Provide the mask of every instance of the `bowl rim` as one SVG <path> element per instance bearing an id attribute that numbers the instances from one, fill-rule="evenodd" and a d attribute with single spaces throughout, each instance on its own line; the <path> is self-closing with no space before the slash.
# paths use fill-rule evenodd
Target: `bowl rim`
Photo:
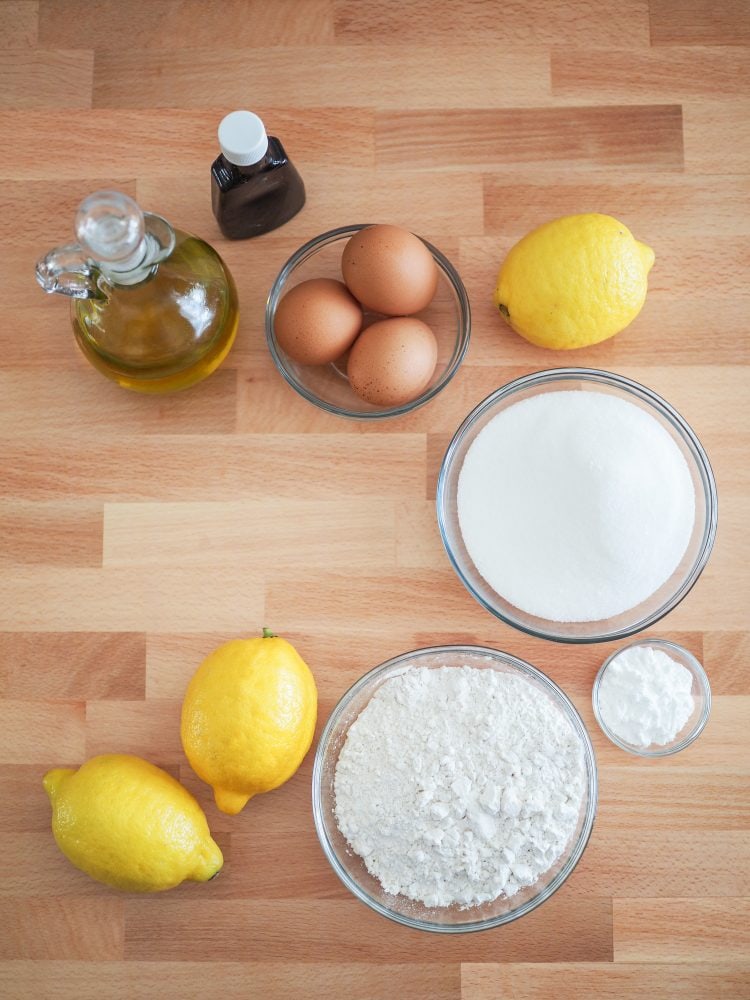
<path id="1" fill-rule="evenodd" d="M 323 852 L 336 875 L 355 897 L 379 914 L 399 924 L 418 930 L 440 933 L 469 933 L 493 928 L 512 922 L 530 912 L 551 897 L 566 881 L 577 865 L 591 837 L 598 806 L 598 770 L 594 748 L 584 721 L 572 701 L 558 684 L 542 671 L 526 661 L 500 650 L 485 646 L 468 644 L 444 644 L 416 649 L 395 656 L 366 672 L 339 698 L 324 727 L 317 745 L 313 767 L 311 786 L 314 826 Z M 351 877 L 339 860 L 326 834 L 321 795 L 323 766 L 332 732 L 354 697 L 369 686 L 379 676 L 396 666 L 405 665 L 407 661 L 446 653 L 479 656 L 502 662 L 537 680 L 561 709 L 581 741 L 586 770 L 586 807 L 579 836 L 564 864 L 544 889 L 517 909 L 489 919 L 457 924 L 445 924 L 422 920 L 395 912 L 372 897 Z"/>
<path id="2" fill-rule="evenodd" d="M 645 637 L 621 647 L 609 655 L 599 668 L 592 687 L 592 707 L 597 723 L 604 734 L 614 745 L 635 756 L 643 758 L 658 758 L 670 756 L 681 751 L 693 743 L 703 731 L 709 719 L 712 703 L 710 683 L 705 669 L 695 655 L 685 647 L 671 640 Z M 683 739 L 654 750 L 637 747 L 618 737 L 606 724 L 601 715 L 599 703 L 599 693 L 604 674 L 611 662 L 626 650 L 645 645 L 652 646 L 679 654 L 687 663 L 702 692 L 703 704 L 697 720 Z"/>
<path id="3" fill-rule="evenodd" d="M 265 335 L 267 344 L 276 367 L 285 380 L 295 391 L 309 402 L 329 413 L 346 418 L 365 421 L 383 419 L 408 413 L 426 404 L 448 385 L 459 369 L 468 348 L 471 336 L 471 309 L 468 294 L 458 271 L 446 256 L 430 242 L 415 234 L 430 251 L 437 265 L 448 281 L 456 295 L 459 313 L 459 328 L 451 357 L 443 376 L 431 387 L 414 400 L 400 405 L 372 411 L 357 411 L 326 402 L 312 392 L 289 371 L 278 348 L 273 327 L 273 320 L 282 289 L 291 273 L 301 264 L 324 246 L 372 226 L 375 223 L 358 223 L 332 229 L 313 237 L 296 250 L 283 265 L 273 282 L 266 301 L 265 318 Z"/>
<path id="4" fill-rule="evenodd" d="M 718 496 L 714 474 L 707 455 L 696 434 L 675 408 L 653 390 L 625 376 L 601 369 L 569 367 L 541 370 L 520 377 L 496 389 L 476 405 L 466 416 L 452 437 L 441 463 L 436 492 L 436 506 L 439 531 L 443 545 L 456 575 L 476 601 L 494 616 L 517 630 L 535 637 L 567 644 L 589 644 L 623 639 L 649 628 L 677 607 L 693 588 L 708 561 L 714 544 L 718 521 Z M 554 630 L 550 621 L 549 628 L 535 627 L 519 620 L 506 611 L 499 610 L 477 592 L 464 573 L 448 542 L 446 524 L 447 480 L 457 449 L 478 418 L 501 400 L 526 388 L 568 380 L 580 380 L 613 386 L 647 403 L 672 425 L 694 459 L 704 490 L 706 514 L 700 548 L 691 569 L 675 592 L 650 614 L 640 620 L 609 631 L 599 631 L 584 635 L 569 635 Z"/>

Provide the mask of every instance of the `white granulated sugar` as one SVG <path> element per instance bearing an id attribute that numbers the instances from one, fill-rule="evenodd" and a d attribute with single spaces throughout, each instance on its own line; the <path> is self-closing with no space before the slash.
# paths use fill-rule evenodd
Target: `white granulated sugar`
<path id="1" fill-rule="evenodd" d="M 644 748 L 653 744 L 662 746 L 671 742 L 683 728 L 693 712 L 692 677 L 690 671 L 662 650 L 646 646 L 634 646 L 623 650 L 609 664 L 603 674 L 599 689 L 599 711 L 607 727 L 622 740 L 634 746 Z"/>
<path id="2" fill-rule="evenodd" d="M 383 683 L 350 728 L 335 771 L 335 814 L 340 831 L 388 893 L 401 894 L 430 906 L 472 905 L 511 895 L 535 882 L 560 856 L 577 828 L 585 785 L 585 767 L 580 741 L 565 716 L 539 688 L 521 677 L 489 669 L 467 667 L 413 667 Z"/>
<path id="3" fill-rule="evenodd" d="M 695 516 L 695 492 L 687 464 L 677 444 L 652 415 L 620 397 L 593 391 L 554 391 L 522 400 L 501 411 L 482 429 L 468 450 L 458 479 L 458 519 L 466 549 L 478 572 L 497 593 L 522 611 L 558 622 L 595 621 L 611 617 L 635 607 L 655 592 L 677 568 L 690 540 Z"/>

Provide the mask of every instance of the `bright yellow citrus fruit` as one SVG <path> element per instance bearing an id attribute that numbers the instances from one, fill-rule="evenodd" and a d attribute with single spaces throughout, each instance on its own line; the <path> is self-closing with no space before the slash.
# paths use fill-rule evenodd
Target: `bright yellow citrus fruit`
<path id="1" fill-rule="evenodd" d="M 202 882 L 213 878 L 223 866 L 222 852 L 211 837 L 205 815 L 197 802 L 181 784 L 161 769 L 137 756 L 109 754 L 93 757 L 78 769 L 53 769 L 44 776 L 43 784 L 52 804 L 52 830 L 59 848 L 74 865 L 98 881 L 120 889 L 139 892 L 159 891 L 171 888 L 186 880 Z"/>
<path id="2" fill-rule="evenodd" d="M 202 779 L 212 786 L 218 809 L 230 814 L 239 813 L 252 796 L 277 788 L 296 772 L 311 745 L 317 717 L 317 691 L 312 673 L 292 645 L 264 628 L 262 638 L 233 640 L 222 645 L 205 659 L 191 680 L 183 703 L 181 725 L 182 744 L 191 766 Z"/>
<path id="3" fill-rule="evenodd" d="M 637 316 L 645 302 L 648 274 L 655 260 L 654 251 L 634 238 L 626 226 L 609 215 L 591 213 L 563 217 L 547 223 L 530 232 L 510 250 L 501 268 L 494 296 L 495 304 L 514 330 L 533 344 L 554 349 L 571 349 L 595 344 L 617 334 Z"/>

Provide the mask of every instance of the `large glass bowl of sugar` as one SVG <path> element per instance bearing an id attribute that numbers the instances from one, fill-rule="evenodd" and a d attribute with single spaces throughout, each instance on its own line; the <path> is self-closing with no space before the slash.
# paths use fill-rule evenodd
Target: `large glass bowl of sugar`
<path id="1" fill-rule="evenodd" d="M 672 610 L 695 584 L 711 553 L 717 525 L 716 483 L 707 457 L 693 430 L 669 404 L 650 389 L 622 376 L 598 370 L 570 368 L 540 372 L 517 379 L 490 395 L 469 414 L 455 434 L 442 462 L 437 491 L 437 516 L 442 539 L 452 565 L 469 592 L 492 614 L 524 632 L 556 641 L 578 643 L 616 640 L 644 630 Z"/>

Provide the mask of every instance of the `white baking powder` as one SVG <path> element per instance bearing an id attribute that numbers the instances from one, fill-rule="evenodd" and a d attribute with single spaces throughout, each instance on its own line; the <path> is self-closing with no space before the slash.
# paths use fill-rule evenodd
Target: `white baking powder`
<path id="1" fill-rule="evenodd" d="M 609 729 L 623 741 L 642 748 L 670 743 L 683 728 L 693 712 L 692 677 L 690 671 L 662 650 L 646 646 L 634 646 L 625 649 L 612 659 L 603 673 L 598 695 L 600 715 Z"/>
<path id="2" fill-rule="evenodd" d="M 350 728 L 335 770 L 335 814 L 340 831 L 388 893 L 399 893 L 430 906 L 471 905 L 514 894 L 522 887 L 530 885 L 560 857 L 577 827 L 585 786 L 585 767 L 579 739 L 567 719 L 542 690 L 521 677 L 488 669 L 467 667 L 412 667 L 383 683 Z"/>
<path id="3" fill-rule="evenodd" d="M 595 391 L 554 391 L 522 400 L 499 412 L 480 432 L 467 451 L 459 477 L 457 499 L 460 529 L 469 555 L 478 572 L 495 591 L 522 611 L 554 621 L 575 622 L 601 620 L 630 610 L 650 596 L 671 576 L 686 551 L 695 519 L 695 492 L 687 463 L 672 437 L 650 413 L 619 397 Z"/>

